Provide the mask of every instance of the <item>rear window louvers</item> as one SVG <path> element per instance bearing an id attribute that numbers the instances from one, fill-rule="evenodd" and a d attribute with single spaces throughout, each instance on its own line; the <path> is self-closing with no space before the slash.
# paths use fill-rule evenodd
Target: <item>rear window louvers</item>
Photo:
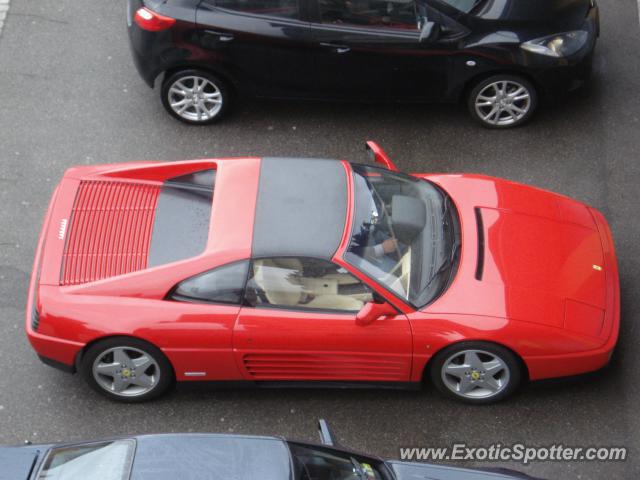
<path id="1" fill-rule="evenodd" d="M 64 250 L 60 285 L 72 285 L 84 283 L 141 270 L 147 267 L 149 247 L 156 206 L 161 186 L 117 181 L 81 181 L 71 214 L 69 230 Z"/>

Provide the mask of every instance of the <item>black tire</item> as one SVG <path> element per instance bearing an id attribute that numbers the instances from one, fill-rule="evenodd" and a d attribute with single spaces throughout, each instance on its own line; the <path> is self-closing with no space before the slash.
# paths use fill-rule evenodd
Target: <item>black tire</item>
<path id="1" fill-rule="evenodd" d="M 134 403 L 147 401 L 159 397 L 174 383 L 175 377 L 172 366 L 164 354 L 156 347 L 147 342 L 138 339 L 127 337 L 112 337 L 98 342 L 90 347 L 83 355 L 80 364 L 80 374 L 91 388 L 111 399 L 123 402 Z M 98 358 L 112 358 L 111 362 L 115 362 L 115 358 L 109 357 L 111 349 L 126 349 L 132 355 L 129 359 L 134 360 L 134 354 L 141 352 L 150 357 L 155 364 L 137 372 L 133 363 L 126 367 L 133 370 L 133 377 L 144 375 L 150 378 L 155 378 L 153 385 L 146 391 L 139 394 L 132 394 L 118 393 L 108 388 L 104 385 L 110 377 L 98 375 L 101 379 L 101 383 L 96 379 L 93 368 Z M 131 388 L 137 385 L 130 385 Z"/>
<path id="2" fill-rule="evenodd" d="M 232 100 L 232 91 L 225 81 L 213 74 L 202 70 L 190 69 L 174 73 L 163 80 L 161 91 L 161 97 L 162 103 L 167 112 L 175 118 L 185 123 L 193 125 L 204 125 L 211 124 L 220 120 L 229 110 Z M 211 93 L 219 92 L 219 99 L 221 103 L 219 108 L 211 107 L 216 113 L 208 117 L 202 115 L 198 121 L 196 106 L 189 106 L 182 115 L 171 106 L 172 101 L 178 101 L 184 99 L 191 101 L 193 98 L 193 93 L 186 90 L 191 97 L 183 97 L 170 89 L 177 82 L 182 80 L 185 86 L 193 88 L 194 85 L 193 78 L 205 79 L 208 83 L 204 93 Z"/>
<path id="3" fill-rule="evenodd" d="M 523 378 L 523 369 L 520 359 L 509 350 L 501 346 L 487 342 L 469 341 L 452 345 L 437 353 L 429 365 L 429 376 L 432 383 L 441 393 L 450 398 L 469 404 L 480 405 L 494 403 L 504 399 L 513 393 L 521 383 Z M 508 370 L 508 375 L 501 373 L 497 374 L 499 379 L 501 375 L 505 384 L 500 389 L 491 395 L 481 396 L 482 390 L 491 390 L 484 387 L 485 377 L 484 369 L 480 370 L 482 378 L 472 381 L 473 387 L 471 391 L 479 393 L 477 397 L 454 392 L 453 386 L 459 379 L 452 375 L 443 375 L 443 369 L 450 361 L 455 360 L 458 354 L 461 358 L 467 351 L 479 351 L 481 360 L 487 359 L 491 356 L 499 358 Z M 467 368 L 464 363 L 460 368 Z M 470 375 L 465 376 L 471 381 Z M 443 377 L 447 378 L 446 385 Z"/>
<path id="4" fill-rule="evenodd" d="M 498 74 L 484 79 L 480 81 L 471 89 L 467 98 L 467 104 L 469 112 L 473 119 L 486 128 L 499 129 L 513 128 L 525 124 L 530 119 L 538 107 L 539 99 L 535 86 L 530 82 L 524 78 L 516 75 L 502 74 Z M 490 113 L 495 106 L 489 103 L 485 106 L 476 108 L 476 100 L 481 92 L 486 89 L 493 92 L 493 87 L 489 87 L 500 82 L 505 82 L 508 87 L 507 93 L 514 93 L 517 85 L 526 90 L 528 98 L 515 101 L 507 96 L 504 98 L 498 98 L 497 102 L 502 101 L 506 103 L 494 105 L 498 108 L 504 108 L 504 110 L 497 112 L 497 118 L 493 121 L 493 115 L 487 120 L 483 114 Z M 526 113 L 521 115 L 516 109 L 526 109 Z M 500 94 L 496 91 L 495 97 L 499 97 Z M 514 109 L 510 111 L 505 109 Z M 511 115 L 511 119 L 507 118 Z"/>

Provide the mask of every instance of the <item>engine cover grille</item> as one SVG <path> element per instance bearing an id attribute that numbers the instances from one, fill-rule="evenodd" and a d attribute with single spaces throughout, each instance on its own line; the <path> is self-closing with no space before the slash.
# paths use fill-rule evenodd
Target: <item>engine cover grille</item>
<path id="1" fill-rule="evenodd" d="M 70 219 L 70 225 L 63 255 L 63 264 L 60 285 L 71 285 L 85 283 L 128 273 L 146 268 L 156 206 L 161 186 L 116 181 L 82 181 L 79 187 Z"/>

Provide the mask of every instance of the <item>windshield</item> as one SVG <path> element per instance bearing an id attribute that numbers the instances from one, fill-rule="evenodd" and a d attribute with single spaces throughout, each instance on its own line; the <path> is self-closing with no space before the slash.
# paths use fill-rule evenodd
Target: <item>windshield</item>
<path id="1" fill-rule="evenodd" d="M 36 479 L 59 480 L 69 480 L 82 478 L 84 480 L 123 480 L 129 478 L 135 445 L 134 440 L 120 440 L 116 441 L 54 448 L 50 451 L 45 460 L 41 469 Z"/>
<path id="2" fill-rule="evenodd" d="M 460 230 L 457 214 L 448 195 L 430 182 L 380 168 L 361 165 L 352 165 L 354 177 L 354 213 L 352 233 L 345 260 L 374 279 L 399 296 L 418 308 L 427 305 L 440 295 L 448 285 L 456 272 L 460 241 Z"/>
<path id="3" fill-rule="evenodd" d="M 382 477 L 374 461 L 356 457 L 344 452 L 289 443 L 289 446 L 292 454 L 295 470 L 294 480 L 381 480 Z"/>

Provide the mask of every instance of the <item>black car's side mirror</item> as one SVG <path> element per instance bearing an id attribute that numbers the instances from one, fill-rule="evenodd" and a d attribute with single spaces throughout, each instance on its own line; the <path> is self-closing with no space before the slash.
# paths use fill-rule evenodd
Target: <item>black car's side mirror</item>
<path id="1" fill-rule="evenodd" d="M 368 302 L 361 309 L 356 316 L 356 322 L 358 325 L 365 326 L 370 324 L 381 317 L 397 314 L 397 310 L 390 304 L 386 302 L 380 303 Z"/>
<path id="2" fill-rule="evenodd" d="M 324 445 L 333 447 L 337 446 L 337 444 L 333 437 L 333 436 L 330 430 L 327 422 L 323 419 L 319 419 L 318 424 L 318 430 L 320 437 L 321 443 Z"/>
<path id="3" fill-rule="evenodd" d="M 439 31 L 439 25 L 435 22 L 426 20 L 426 17 L 422 23 L 419 40 L 421 42 L 428 41 L 432 41 L 436 39 Z"/>

